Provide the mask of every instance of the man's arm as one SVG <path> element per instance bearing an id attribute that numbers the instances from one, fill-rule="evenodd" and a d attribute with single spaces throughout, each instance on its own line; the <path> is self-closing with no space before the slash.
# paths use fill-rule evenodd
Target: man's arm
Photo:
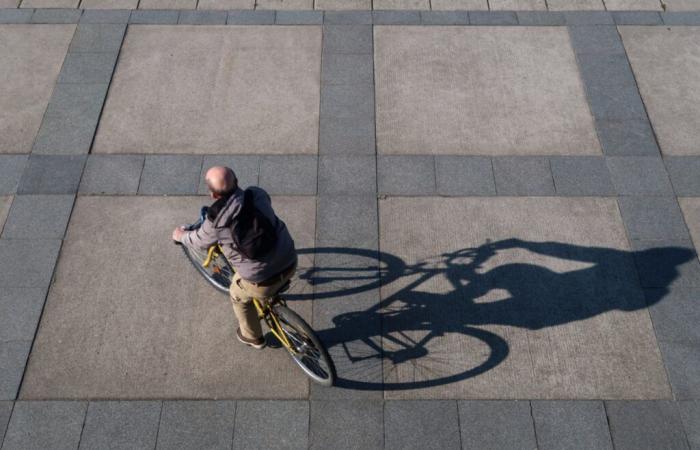
<path id="1" fill-rule="evenodd" d="M 212 221 L 207 218 L 198 229 L 190 231 L 184 231 L 177 236 L 173 235 L 174 239 L 189 247 L 205 249 L 219 241 L 218 233 Z"/>

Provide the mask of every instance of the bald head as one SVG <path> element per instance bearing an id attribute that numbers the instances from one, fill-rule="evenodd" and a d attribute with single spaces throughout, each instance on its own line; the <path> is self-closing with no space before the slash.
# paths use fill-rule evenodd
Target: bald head
<path id="1" fill-rule="evenodd" d="M 205 177 L 205 181 L 212 193 L 219 196 L 228 194 L 237 188 L 237 180 L 235 174 L 231 168 L 222 166 L 214 166 L 207 170 Z"/>

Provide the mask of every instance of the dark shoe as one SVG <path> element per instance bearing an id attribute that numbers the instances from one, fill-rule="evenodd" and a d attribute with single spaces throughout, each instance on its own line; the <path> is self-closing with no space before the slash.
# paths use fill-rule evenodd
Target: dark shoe
<path id="1" fill-rule="evenodd" d="M 250 339 L 243 337 L 239 327 L 236 332 L 238 340 L 244 344 L 252 347 L 256 349 L 263 349 L 266 345 L 266 340 L 264 336 L 257 339 Z"/>

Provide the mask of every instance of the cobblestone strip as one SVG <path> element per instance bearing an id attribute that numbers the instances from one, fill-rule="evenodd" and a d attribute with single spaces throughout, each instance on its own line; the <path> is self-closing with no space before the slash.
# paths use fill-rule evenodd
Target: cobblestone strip
<path id="1" fill-rule="evenodd" d="M 594 117 L 599 140 L 604 154 L 612 156 L 659 156 L 659 149 L 633 74 L 621 39 L 615 26 L 602 25 L 592 26 L 573 26 L 569 28 L 571 43 L 574 50 L 592 113 Z"/>
<path id="2" fill-rule="evenodd" d="M 338 326 L 338 319 L 345 313 L 360 313 L 376 308 L 379 302 L 377 249 L 378 245 L 377 190 L 374 114 L 373 38 L 370 14 L 336 13 L 326 12 L 326 18 L 334 24 L 324 26 L 323 32 L 318 179 L 317 229 L 315 265 L 321 276 L 336 267 L 347 271 L 343 281 L 339 281 L 330 286 L 318 285 L 313 311 L 314 327 L 319 330 L 332 330 L 329 350 L 341 375 L 340 388 L 331 390 L 311 388 L 311 399 L 382 397 L 381 325 L 377 314 L 369 312 L 361 330 L 345 330 Z M 373 343 L 352 341 L 358 333 L 366 334 Z M 359 354 L 374 356 L 362 361 L 352 361 Z M 312 422 L 316 410 L 312 404 Z"/>
<path id="3" fill-rule="evenodd" d="M 125 24 L 95 24 L 81 23 L 77 28 L 64 62 L 32 150 L 32 154 L 85 154 L 89 152 L 126 29 Z"/>

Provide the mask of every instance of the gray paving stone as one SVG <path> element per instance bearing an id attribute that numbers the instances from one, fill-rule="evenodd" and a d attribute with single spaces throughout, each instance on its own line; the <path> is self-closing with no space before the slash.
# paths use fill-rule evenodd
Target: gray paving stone
<path id="1" fill-rule="evenodd" d="M 29 23 L 33 14 L 34 10 L 32 9 L 4 8 L 0 10 L 0 24 L 10 24 Z"/>
<path id="2" fill-rule="evenodd" d="M 40 8 L 35 9 L 31 19 L 31 23 L 44 24 L 71 24 L 78 23 L 82 12 L 80 9 L 62 9 Z"/>
<path id="3" fill-rule="evenodd" d="M 385 438 L 384 448 L 401 450 L 406 449 L 425 449 L 429 448 L 450 449 L 460 449 L 460 434 L 457 401 L 387 401 L 384 410 Z"/>
<path id="4" fill-rule="evenodd" d="M 577 57 L 582 78 L 586 86 L 601 87 L 610 86 L 636 86 L 635 78 L 630 67 L 626 56 L 622 54 L 579 54 Z"/>
<path id="5" fill-rule="evenodd" d="M 555 191 L 549 160 L 543 157 L 498 157 L 493 159 L 494 172 L 497 194 L 502 195 L 553 195 Z"/>
<path id="6" fill-rule="evenodd" d="M 591 449 L 613 449 L 603 402 L 599 401 L 532 401 L 532 413 L 536 429 L 538 449 L 543 450 L 555 449 L 559 450 L 584 448 Z"/>
<path id="7" fill-rule="evenodd" d="M 324 154 L 339 154 L 343 155 L 356 154 L 367 154 L 374 155 L 375 151 L 374 89 L 368 84 L 356 84 L 354 85 L 324 85 L 321 90 L 320 121 L 320 144 L 319 153 Z"/>
<path id="8" fill-rule="evenodd" d="M 377 164 L 378 188 L 380 194 L 391 195 L 434 195 L 436 191 L 435 166 L 435 162 L 434 157 L 430 156 L 382 156 L 378 158 Z"/>
<path id="9" fill-rule="evenodd" d="M 346 53 L 353 54 L 372 54 L 373 45 L 372 25 L 343 25 L 339 26 L 331 25 L 326 25 L 323 29 L 323 49 L 324 55 L 333 53 L 340 54 Z"/>
<path id="10" fill-rule="evenodd" d="M 495 195 L 496 191 L 491 158 L 484 157 L 437 156 L 435 160 L 436 170 L 436 175 L 437 193 L 443 195 L 463 196 L 476 195 Z"/>
<path id="11" fill-rule="evenodd" d="M 175 10 L 133 10 L 130 15 L 129 22 L 131 24 L 176 24 L 179 17 L 179 12 Z"/>
<path id="12" fill-rule="evenodd" d="M 692 156 L 687 157 L 668 157 L 664 159 L 665 165 L 675 192 L 679 196 L 700 196 L 700 157 Z"/>
<path id="13" fill-rule="evenodd" d="M 180 24 L 203 25 L 221 25 L 226 24 L 228 15 L 226 11 L 208 10 L 182 10 L 180 13 L 178 23 Z"/>
<path id="14" fill-rule="evenodd" d="M 239 11 L 229 11 L 228 13 L 227 24 L 242 25 L 263 25 L 274 24 L 275 20 L 275 11 L 265 10 L 243 10 Z"/>
<path id="15" fill-rule="evenodd" d="M 700 262 L 691 240 L 657 240 L 653 241 L 631 241 L 636 265 L 642 287 L 649 288 L 669 288 L 673 286 L 700 286 Z"/>
<path id="16" fill-rule="evenodd" d="M 308 448 L 309 403 L 305 401 L 241 401 L 237 403 L 233 443 L 233 449 L 247 450 L 252 449 L 295 449 Z M 274 424 L 275 431 L 271 432 L 268 424 Z"/>
<path id="17" fill-rule="evenodd" d="M 57 84 L 48 106 L 38 134 L 33 146 L 33 152 L 39 154 L 84 154 L 89 152 L 108 86 L 105 82 L 104 84 Z"/>
<path id="18" fill-rule="evenodd" d="M 348 400 L 343 402 L 333 401 L 311 401 L 310 434 L 309 440 L 311 449 L 347 448 L 370 449 L 379 449 L 383 447 L 383 406 L 381 401 L 361 400 Z"/>
<path id="19" fill-rule="evenodd" d="M 378 244 L 377 223 L 377 203 L 376 196 L 322 196 L 318 200 L 317 225 L 317 246 L 322 247 L 354 247 L 366 249 L 376 249 Z"/>
<path id="20" fill-rule="evenodd" d="M 145 157 L 141 155 L 90 155 L 87 161 L 86 167 L 79 188 L 79 192 L 85 194 L 136 194 L 138 190 L 141 173 L 144 167 Z"/>
<path id="21" fill-rule="evenodd" d="M 111 78 L 117 57 L 117 52 L 111 53 L 69 53 L 65 60 L 58 79 L 58 83 L 109 83 Z"/>
<path id="22" fill-rule="evenodd" d="M 675 400 L 700 400 L 700 378 L 697 377 L 697 373 L 700 372 L 700 352 L 697 351 L 700 343 L 676 342 L 659 341 L 659 348 L 663 357 L 664 363 L 673 392 Z M 673 448 L 671 447 L 657 447 L 660 448 Z"/>
<path id="23" fill-rule="evenodd" d="M 691 449 L 692 450 L 700 449 L 700 401 L 683 401 L 677 403 L 685 429 L 686 433 Z"/>
<path id="24" fill-rule="evenodd" d="M 678 239 L 685 240 L 689 239 L 688 232 L 682 214 L 675 197 L 620 197 L 618 201 L 623 220 L 630 240 L 671 240 Z"/>
<path id="25" fill-rule="evenodd" d="M 328 85 L 351 84 L 373 84 L 374 75 L 373 72 L 373 62 L 372 55 L 368 54 L 328 54 L 323 56 L 322 61 L 322 83 Z"/>
<path id="26" fill-rule="evenodd" d="M 32 149 L 34 154 L 55 155 L 84 154 L 89 152 L 99 118 L 99 113 L 92 117 L 87 116 L 83 120 L 80 116 L 81 111 L 74 111 L 73 113 L 61 115 L 49 115 L 45 116 L 38 133 Z"/>
<path id="27" fill-rule="evenodd" d="M 663 21 L 666 25 L 700 25 L 700 11 L 679 11 L 677 12 L 665 12 L 661 13 Z"/>
<path id="28" fill-rule="evenodd" d="M 75 122 L 92 120 L 100 114 L 104 98 L 107 92 L 108 84 L 104 83 L 98 84 L 57 84 L 54 88 L 53 93 L 48 105 L 45 116 L 65 116 L 67 120 Z M 124 25 L 116 25 L 120 28 Z"/>
<path id="29" fill-rule="evenodd" d="M 569 28 L 569 34 L 574 51 L 578 54 L 625 54 L 625 50 L 615 26 L 578 26 Z"/>
<path id="30" fill-rule="evenodd" d="M 277 24 L 282 25 L 319 25 L 323 23 L 323 11 L 294 11 L 290 10 L 288 11 L 277 11 L 275 20 Z"/>
<path id="31" fill-rule="evenodd" d="M 605 86 L 601 87 L 593 86 L 586 86 L 586 90 L 590 108 L 596 120 L 607 119 L 619 120 L 630 119 L 647 119 L 646 111 L 638 92 L 635 86 Z"/>
<path id="32" fill-rule="evenodd" d="M 335 156 L 321 156 L 319 160 L 318 177 L 318 185 L 319 195 L 366 195 L 376 194 L 377 190 L 376 165 L 376 160 L 374 156 Z"/>
<path id="33" fill-rule="evenodd" d="M 9 239 L 62 239 L 73 207 L 74 195 L 20 195 L 14 197 L 10 211 L 2 232 L 2 238 Z"/>
<path id="34" fill-rule="evenodd" d="M 615 448 L 619 450 L 647 448 L 680 449 L 688 449 L 679 412 L 675 403 L 670 401 L 607 401 L 606 408 L 610 425 L 610 430 Z"/>
<path id="35" fill-rule="evenodd" d="M 375 150 L 375 123 L 372 116 L 358 115 L 342 117 L 322 116 L 320 122 L 319 153 L 324 154 L 328 154 L 347 155 L 351 154 L 368 155 L 374 154 Z"/>
<path id="36" fill-rule="evenodd" d="M 16 402 L 12 414 L 3 445 L 3 450 L 22 449 L 34 449 L 49 448 L 57 450 L 66 449 L 76 449 L 78 446 L 87 407 L 87 402 L 62 401 L 38 401 L 36 402 Z"/>
<path id="37" fill-rule="evenodd" d="M 278 156 L 266 156 L 262 157 L 260 165 L 260 186 L 273 195 L 315 195 L 317 188 L 317 157 L 308 155 L 282 155 Z"/>
<path id="38" fill-rule="evenodd" d="M 46 289 L 42 288 L 7 288 L 3 287 L 0 291 L 0 341 L 29 341 L 33 340 L 40 316 L 46 295 Z"/>
<path id="39" fill-rule="evenodd" d="M 673 190 L 664 166 L 662 159 L 659 157 L 608 157 L 606 160 L 612 181 L 618 194 L 621 195 L 673 195 Z"/>
<path id="40" fill-rule="evenodd" d="M 0 446 L 4 438 L 5 433 L 7 425 L 8 424 L 13 406 L 13 401 L 0 401 Z"/>
<path id="41" fill-rule="evenodd" d="M 596 128 L 601 146 L 604 153 L 609 156 L 658 156 L 660 153 L 654 134 L 649 123 L 648 119 L 632 119 L 630 120 L 596 120 Z"/>
<path id="42" fill-rule="evenodd" d="M 419 11 L 408 11 L 386 10 L 376 10 L 372 12 L 373 16 L 373 21 L 375 25 L 416 25 L 420 24 L 421 20 Z"/>
<path id="43" fill-rule="evenodd" d="M 329 24 L 343 25 L 358 24 L 372 24 L 372 15 L 371 11 L 326 11 L 325 14 L 324 23 Z"/>
<path id="44" fill-rule="evenodd" d="M 86 157 L 81 155 L 60 156 L 56 155 L 31 155 L 21 179 L 18 189 L 18 194 L 72 194 L 76 192 L 79 184 L 82 171 Z"/>
<path id="45" fill-rule="evenodd" d="M 462 448 L 497 449 L 520 449 L 537 447 L 529 402 L 525 401 L 459 401 L 459 409 L 462 444 Z"/>
<path id="46" fill-rule="evenodd" d="M 661 25 L 663 21 L 660 13 L 653 11 L 615 11 L 612 13 L 614 21 L 618 25 Z"/>
<path id="47" fill-rule="evenodd" d="M 151 195 L 186 194 L 195 194 L 198 188 L 203 159 L 201 156 L 187 155 L 146 155 L 138 191 L 141 194 Z"/>
<path id="48" fill-rule="evenodd" d="M 700 331 L 697 327 L 697 321 L 700 317 L 700 305 L 698 301 L 700 289 L 696 287 L 684 287 L 672 289 L 661 288 L 657 289 L 645 289 L 645 295 L 656 334 L 659 342 L 678 343 L 685 343 L 691 345 L 700 345 Z"/>
<path id="49" fill-rule="evenodd" d="M 420 11 L 421 21 L 422 25 L 467 25 L 469 21 L 468 11 Z"/>
<path id="50" fill-rule="evenodd" d="M 100 401 L 89 403 L 84 427 L 80 441 L 80 450 L 127 449 L 140 450 L 155 449 L 161 410 L 161 402 L 155 401 Z"/>
<path id="51" fill-rule="evenodd" d="M 564 14 L 560 12 L 538 11 L 517 11 L 517 17 L 520 25 L 531 26 L 560 26 L 565 25 L 565 19 Z"/>
<path id="52" fill-rule="evenodd" d="M 260 158 L 258 155 L 238 155 L 232 156 L 216 155 L 204 156 L 198 192 L 198 194 L 208 194 L 209 192 L 204 179 L 205 174 L 208 169 L 214 166 L 226 166 L 233 169 L 238 180 L 238 185 L 243 188 L 251 186 L 256 186 L 259 184 Z"/>
<path id="53" fill-rule="evenodd" d="M 231 448 L 233 438 L 236 404 L 232 401 L 164 401 L 158 436 L 157 449 L 207 448 L 226 449 Z"/>
<path id="54" fill-rule="evenodd" d="M 81 23 L 78 27 L 69 47 L 69 52 L 119 52 L 126 28 L 126 24 L 99 24 Z"/>
<path id="55" fill-rule="evenodd" d="M 132 11 L 125 9 L 121 10 L 85 9 L 80 19 L 80 23 L 93 24 L 91 23 L 118 24 L 124 24 L 128 23 Z"/>
<path id="56" fill-rule="evenodd" d="M 604 158 L 598 157 L 551 157 L 550 162 L 555 188 L 558 195 L 575 196 L 609 196 L 615 194 L 615 190 Z"/>
<path id="57" fill-rule="evenodd" d="M 0 284 L 3 288 L 14 287 L 45 287 L 49 285 L 55 264 L 61 244 L 61 240 L 31 239 L 33 240 L 0 239 Z"/>
<path id="58" fill-rule="evenodd" d="M 28 159 L 28 155 L 0 155 L 0 194 L 13 194 L 16 190 Z"/>
<path id="59" fill-rule="evenodd" d="M 564 13 L 566 24 L 570 26 L 583 25 L 593 25 L 614 24 L 613 18 L 611 13 L 606 11 L 566 11 Z"/>
<path id="60" fill-rule="evenodd" d="M 13 341 L 0 341 L 0 400 L 12 400 L 16 399 L 24 371 L 28 355 L 32 344 L 32 340 L 20 341 L 15 340 Z"/>
<path id="61" fill-rule="evenodd" d="M 515 12 L 505 11 L 469 11 L 469 21 L 471 25 L 516 25 L 519 23 Z"/>

